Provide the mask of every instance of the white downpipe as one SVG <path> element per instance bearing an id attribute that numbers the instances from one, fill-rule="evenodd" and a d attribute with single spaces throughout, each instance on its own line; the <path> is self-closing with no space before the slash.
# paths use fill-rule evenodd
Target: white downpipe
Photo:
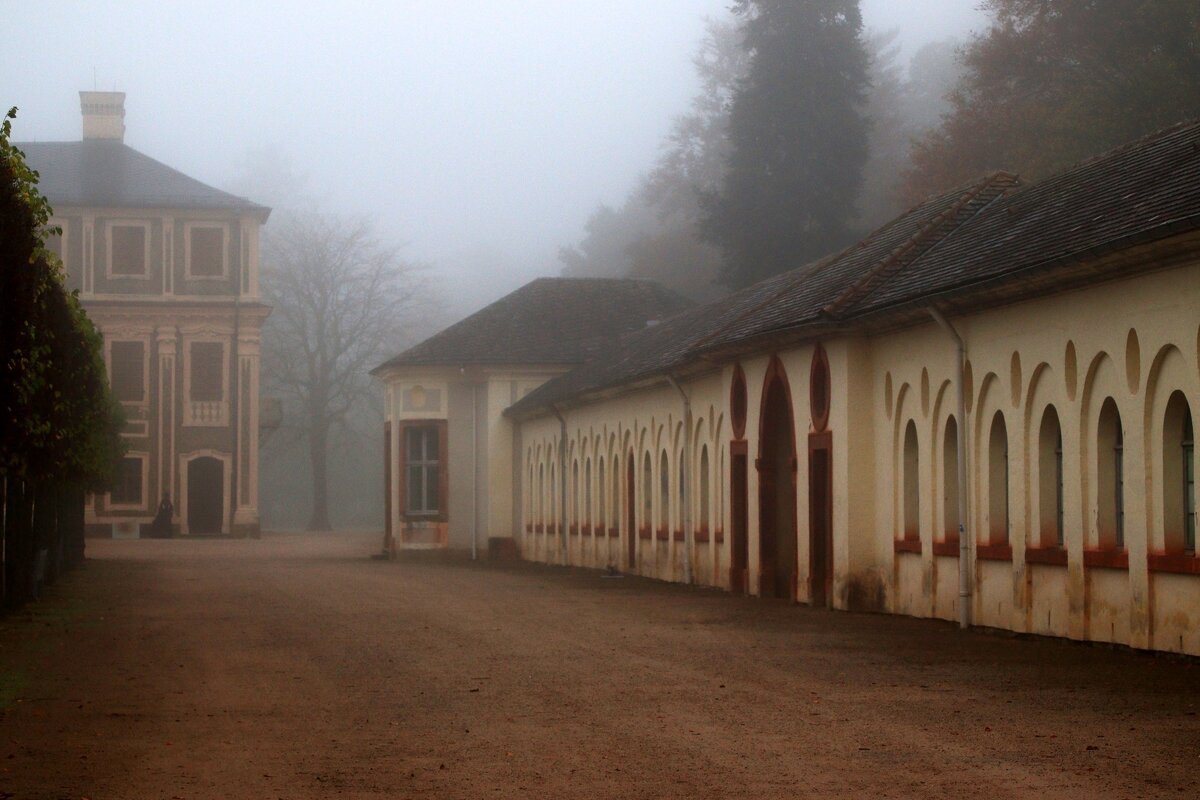
<path id="1" fill-rule="evenodd" d="M 680 467 L 682 474 L 683 492 L 681 513 L 685 537 L 683 561 L 685 583 L 689 585 L 694 582 L 692 556 L 694 536 L 691 503 L 691 476 L 690 461 L 692 457 L 692 412 L 689 397 L 673 376 L 668 376 L 667 380 L 678 391 L 683 403 L 684 434 L 683 455 Z"/>
<path id="2" fill-rule="evenodd" d="M 957 368 L 957 451 L 959 538 L 959 625 L 964 629 L 971 626 L 971 543 L 967 531 L 968 508 L 967 457 L 966 443 L 969 427 L 966 420 L 965 403 L 965 365 L 967 354 L 965 342 L 950 322 L 935 307 L 928 307 L 928 313 L 956 342 L 958 351 Z"/>
<path id="3" fill-rule="evenodd" d="M 479 489 L 478 482 L 479 471 L 478 456 L 478 386 L 477 382 L 472 382 L 472 463 L 473 467 L 472 484 L 472 530 L 471 557 L 473 561 L 478 559 L 478 493 Z"/>
<path id="4" fill-rule="evenodd" d="M 560 486 L 559 529 L 560 562 L 564 565 L 568 565 L 568 555 L 569 551 L 567 538 L 568 534 L 567 524 L 567 487 L 568 483 L 567 470 L 567 422 L 555 405 L 548 406 L 560 422 L 559 463 Z"/>

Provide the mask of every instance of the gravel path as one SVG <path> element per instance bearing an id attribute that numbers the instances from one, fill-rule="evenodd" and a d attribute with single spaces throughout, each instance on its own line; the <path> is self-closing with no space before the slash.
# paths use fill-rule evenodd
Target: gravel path
<path id="1" fill-rule="evenodd" d="M 269 535 L 261 541 L 95 541 L 87 568 L 67 577 L 30 611 L 0 621 L 0 798 L 301 798 L 318 797 L 555 798 L 986 797 L 1200 797 L 1200 663 L 1054 641 L 960 632 L 948 624 L 882 616 L 833 613 L 634 579 L 520 564 L 500 568 L 453 561 L 372 562 L 377 535 Z"/>

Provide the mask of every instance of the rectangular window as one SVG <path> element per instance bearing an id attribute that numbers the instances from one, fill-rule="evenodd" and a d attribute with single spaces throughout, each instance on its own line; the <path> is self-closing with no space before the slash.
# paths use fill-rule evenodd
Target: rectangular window
<path id="1" fill-rule="evenodd" d="M 189 241 L 188 270 L 191 277 L 221 277 L 225 275 L 224 251 L 224 229 L 216 227 L 196 227 L 189 228 L 188 237 Z"/>
<path id="2" fill-rule="evenodd" d="M 133 506 L 140 506 L 144 505 L 143 492 L 143 473 L 144 459 L 139 457 L 124 457 L 118 467 L 115 483 L 110 494 L 110 501 L 112 505 Z"/>
<path id="3" fill-rule="evenodd" d="M 411 426 L 405 429 L 406 514 L 410 516 L 432 516 L 440 514 L 440 477 L 441 470 L 440 431 L 437 425 Z"/>
<path id="4" fill-rule="evenodd" d="M 146 227 L 139 225 L 112 225 L 109 230 L 110 238 L 110 274 L 114 276 L 145 276 L 147 272 L 146 256 L 147 234 Z"/>
<path id="5" fill-rule="evenodd" d="M 190 400 L 195 401 L 224 401 L 224 345 L 219 342 L 193 342 L 190 346 Z"/>
<path id="6" fill-rule="evenodd" d="M 146 402 L 145 371 L 145 344 L 140 341 L 113 341 L 110 345 L 110 379 L 112 391 L 115 399 L 124 402 Z"/>

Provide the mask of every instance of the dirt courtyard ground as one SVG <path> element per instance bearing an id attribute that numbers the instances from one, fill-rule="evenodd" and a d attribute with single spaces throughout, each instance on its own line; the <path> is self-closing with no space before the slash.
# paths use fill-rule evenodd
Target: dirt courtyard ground
<path id="1" fill-rule="evenodd" d="M 504 798 L 1043 797 L 1200 797 L 1200 664 L 1050 640 L 1026 640 L 958 630 L 944 623 L 821 611 L 642 580 L 528 565 L 372 561 L 376 536 L 267 535 L 262 541 L 90 541 L 87 568 L 67 577 L 30 610 L 0 621 L 0 798 Z"/>

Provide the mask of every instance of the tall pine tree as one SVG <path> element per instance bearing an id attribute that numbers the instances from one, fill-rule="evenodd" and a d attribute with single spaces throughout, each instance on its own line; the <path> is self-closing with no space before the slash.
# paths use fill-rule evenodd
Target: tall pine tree
<path id="1" fill-rule="evenodd" d="M 868 81 L 868 56 L 862 38 L 862 22 L 858 0 L 739 0 L 733 9 L 742 19 L 745 45 L 751 56 L 749 71 L 733 97 L 730 122 L 730 155 L 723 189 L 707 198 L 701 225 L 705 237 L 723 251 L 722 283 L 733 288 L 741 287 L 822 256 L 848 240 L 868 147 L 868 123 L 863 112 Z"/>

